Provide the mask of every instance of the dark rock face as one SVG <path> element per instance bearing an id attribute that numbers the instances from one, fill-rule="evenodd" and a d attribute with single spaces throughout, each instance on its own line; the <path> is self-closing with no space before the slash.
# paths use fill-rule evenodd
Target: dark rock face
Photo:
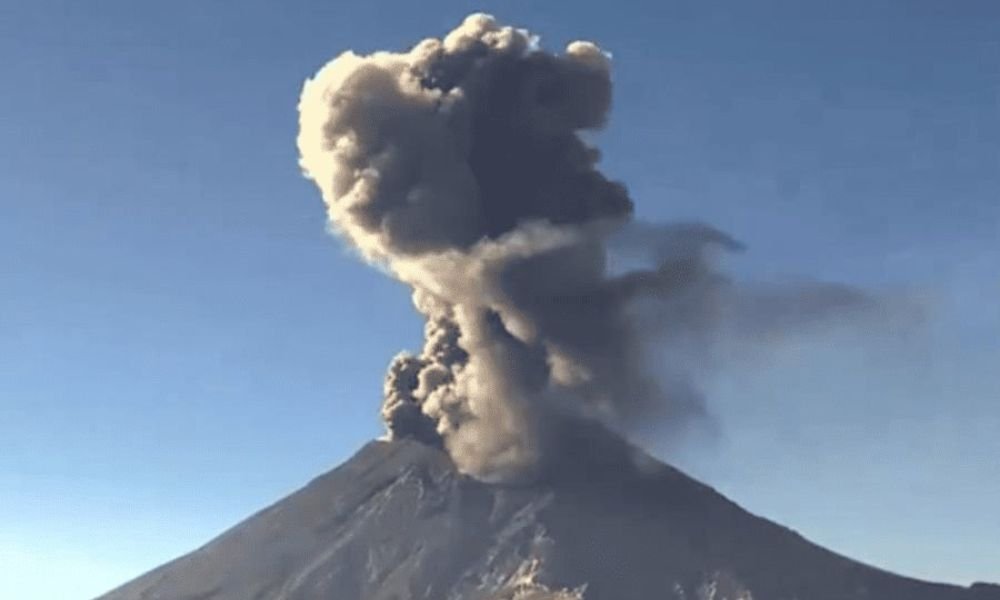
<path id="1" fill-rule="evenodd" d="M 460 475 L 443 452 L 415 441 L 372 442 L 346 463 L 194 551 L 102 596 L 102 600 L 655 600 L 1000 600 L 1000 588 L 983 583 L 967 588 L 910 580 L 869 567 L 822 549 L 785 528 L 749 514 L 708 487 L 663 464 L 633 453 L 633 449 L 609 436 L 599 436 L 595 444 L 581 450 L 582 462 L 593 468 L 556 469 L 547 474 L 546 482 L 528 486 L 489 485 Z"/>

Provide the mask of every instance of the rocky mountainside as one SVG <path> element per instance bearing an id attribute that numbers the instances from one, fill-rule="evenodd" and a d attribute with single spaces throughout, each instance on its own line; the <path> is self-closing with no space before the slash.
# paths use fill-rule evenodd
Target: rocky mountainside
<path id="1" fill-rule="evenodd" d="M 981 583 L 968 588 L 907 579 L 855 562 L 814 545 L 791 530 L 748 513 L 707 486 L 640 453 L 608 434 L 583 445 L 571 468 L 552 469 L 543 482 L 529 486 L 491 485 L 460 475 L 443 452 L 414 441 L 372 442 L 344 464 L 243 522 L 201 548 L 102 596 L 99 600 L 572 600 L 1000 600 L 1000 587 Z"/>

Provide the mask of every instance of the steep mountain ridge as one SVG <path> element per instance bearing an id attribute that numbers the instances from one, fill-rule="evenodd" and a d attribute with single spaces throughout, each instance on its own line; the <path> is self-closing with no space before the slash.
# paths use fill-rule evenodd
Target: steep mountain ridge
<path id="1" fill-rule="evenodd" d="M 102 596 L 99 600 L 418 600 L 648 600 L 652 598 L 705 600 L 1000 600 L 1000 587 L 982 584 L 968 588 L 910 580 L 852 561 L 816 546 L 792 531 L 751 514 L 704 485 L 608 436 L 593 438 L 565 469 L 553 465 L 541 483 L 519 486 L 487 484 L 459 474 L 444 452 L 414 441 L 371 442 L 351 459 L 284 499 L 245 520 L 206 545 Z"/>

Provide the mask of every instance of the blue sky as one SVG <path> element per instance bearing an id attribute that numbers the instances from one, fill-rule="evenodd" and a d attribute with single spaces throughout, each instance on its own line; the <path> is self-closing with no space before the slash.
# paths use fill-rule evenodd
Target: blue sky
<path id="1" fill-rule="evenodd" d="M 502 2 L 196 1 L 0 2 L 0 372 L 0 597 L 55 600 L 90 597 L 193 547 L 341 461 L 380 430 L 377 414 L 383 370 L 396 351 L 417 345 L 422 325 L 402 287 L 355 260 L 325 229 L 322 202 L 295 165 L 296 101 L 302 81 L 341 49 L 398 48 L 447 31 L 469 12 L 482 9 L 539 34 L 549 49 L 578 38 L 595 40 L 615 55 L 616 100 L 610 128 L 599 136 L 608 172 L 627 181 L 644 219 L 705 219 L 748 243 L 749 251 L 729 264 L 740 278 L 818 277 L 920 301 L 925 317 L 911 326 L 870 333 L 844 328 L 790 337 L 761 354 L 731 361 L 704 381 L 718 427 L 678 441 L 648 440 L 650 447 L 746 506 L 840 552 L 907 574 L 951 582 L 1000 578 L 1000 183 L 1000 6 L 991 1 L 741 2 Z"/>

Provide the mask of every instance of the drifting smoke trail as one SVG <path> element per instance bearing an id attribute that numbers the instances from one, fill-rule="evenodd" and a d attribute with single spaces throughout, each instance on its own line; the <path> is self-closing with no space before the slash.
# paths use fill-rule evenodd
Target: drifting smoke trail
<path id="1" fill-rule="evenodd" d="M 301 94 L 299 146 L 303 171 L 320 187 L 333 227 L 371 261 L 412 287 L 415 306 L 428 319 L 422 352 L 396 356 L 388 371 L 382 415 L 392 436 L 410 436 L 445 446 L 461 470 L 489 480 L 527 477 L 561 448 L 555 423 L 584 417 L 617 426 L 652 417 L 677 423 L 705 413 L 702 398 L 682 367 L 654 378 L 642 356 L 646 326 L 637 307 L 652 302 L 663 336 L 707 337 L 728 307 L 730 283 L 713 270 L 706 251 L 714 247 L 735 250 L 740 245 L 723 233 L 703 224 L 642 227 L 630 222 L 633 204 L 622 184 L 607 179 L 596 167 L 600 155 L 577 134 L 604 126 L 611 103 L 610 58 L 591 42 L 572 42 L 561 56 L 543 52 L 529 32 L 499 25 L 492 17 L 476 14 L 442 39 L 427 39 L 405 53 L 342 54 L 307 81 Z M 639 247 L 653 265 L 646 269 L 611 275 L 607 264 L 609 239 L 624 232 L 627 245 Z"/>

